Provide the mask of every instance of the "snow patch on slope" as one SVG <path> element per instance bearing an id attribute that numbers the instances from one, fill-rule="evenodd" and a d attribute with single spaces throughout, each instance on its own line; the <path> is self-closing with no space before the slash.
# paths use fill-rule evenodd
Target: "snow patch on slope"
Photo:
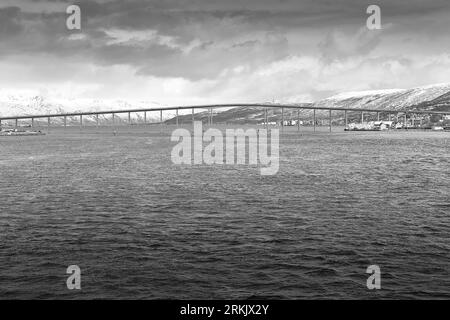
<path id="1" fill-rule="evenodd" d="M 0 116 L 27 115 L 50 114 L 54 114 L 84 111 L 103 111 L 129 109 L 157 108 L 164 105 L 151 101 L 132 100 L 86 99 L 81 99 L 53 97 L 30 91 L 12 92 L 0 89 Z"/>
<path id="2" fill-rule="evenodd" d="M 315 105 L 321 107 L 335 107 L 348 108 L 385 109 L 393 109 L 400 110 L 428 101 L 430 101 L 450 91 L 450 84 L 447 83 L 443 84 L 430 85 L 409 89 L 397 89 L 379 90 L 352 92 L 341 93 L 326 99 L 316 102 Z"/>

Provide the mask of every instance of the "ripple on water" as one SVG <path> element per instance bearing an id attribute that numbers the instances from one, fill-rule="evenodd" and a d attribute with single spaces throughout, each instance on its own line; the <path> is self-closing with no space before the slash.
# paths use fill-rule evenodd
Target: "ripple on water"
<path id="1" fill-rule="evenodd" d="M 281 143 L 280 171 L 277 176 L 261 177 L 257 169 L 244 166 L 176 166 L 171 164 L 169 137 L 137 135 L 110 136 L 104 135 L 46 135 L 39 144 L 36 139 L 0 140 L 2 146 L 0 181 L 1 206 L 0 215 L 0 267 L 1 277 L 0 296 L 4 298 L 75 298 L 65 289 L 66 269 L 69 264 L 80 264 L 83 274 L 83 290 L 76 298 L 243 298 L 247 299 L 334 298 L 450 298 L 450 279 L 448 270 L 450 186 L 448 135 L 431 133 L 389 134 L 368 133 L 363 135 L 307 135 L 294 139 L 284 139 Z M 365 289 L 366 267 L 375 263 L 382 268 L 383 289 L 375 294 Z"/>

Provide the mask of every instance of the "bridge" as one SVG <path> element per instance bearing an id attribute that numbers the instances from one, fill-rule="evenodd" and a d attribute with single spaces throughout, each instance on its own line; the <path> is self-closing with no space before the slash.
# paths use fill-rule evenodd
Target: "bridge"
<path id="1" fill-rule="evenodd" d="M 179 126 L 179 111 L 188 110 L 192 110 L 192 122 L 195 122 L 195 110 L 208 109 L 208 124 L 213 125 L 213 109 L 240 107 L 255 107 L 264 109 L 264 123 L 267 127 L 268 121 L 268 109 L 276 108 L 281 109 L 281 125 L 283 128 L 285 121 L 285 109 L 292 109 L 297 110 L 297 125 L 300 130 L 300 110 L 313 110 L 312 120 L 315 131 L 317 120 L 315 111 L 328 111 L 329 125 L 330 132 L 332 127 L 332 116 L 333 111 L 344 112 L 344 124 L 348 125 L 348 112 L 356 112 L 361 114 L 361 121 L 363 124 L 365 114 L 376 114 L 377 120 L 381 120 L 380 115 L 388 115 L 389 122 L 392 115 L 396 115 L 397 120 L 401 114 L 404 118 L 404 123 L 406 123 L 409 116 L 414 124 L 414 122 L 417 116 L 421 116 L 419 121 L 422 121 L 424 115 L 437 115 L 444 116 L 449 114 L 449 112 L 439 111 L 413 110 L 379 109 L 342 108 L 334 107 L 320 107 L 312 105 L 278 104 L 235 103 L 231 104 L 220 104 L 166 107 L 156 108 L 115 110 L 83 112 L 52 114 L 30 115 L 6 116 L 0 117 L 0 128 L 5 121 L 13 121 L 17 129 L 20 120 L 31 120 L 31 127 L 35 127 L 35 119 L 47 119 L 47 126 L 51 127 L 51 119 L 58 118 L 63 120 L 63 126 L 67 127 L 67 118 L 79 117 L 79 126 L 83 127 L 83 117 L 93 116 L 96 120 L 96 125 L 99 126 L 99 115 L 111 115 L 112 124 L 115 125 L 115 116 L 121 114 L 128 114 L 128 124 L 132 123 L 130 114 L 143 113 L 143 124 L 148 124 L 147 119 L 147 113 L 152 112 L 159 112 L 160 116 L 159 123 L 163 126 L 163 111 L 176 111 L 175 122 Z"/>

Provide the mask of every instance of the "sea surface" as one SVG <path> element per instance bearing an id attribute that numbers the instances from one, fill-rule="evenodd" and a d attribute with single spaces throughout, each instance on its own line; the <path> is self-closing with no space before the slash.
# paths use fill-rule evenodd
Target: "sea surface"
<path id="1" fill-rule="evenodd" d="M 450 132 L 319 132 L 284 132 L 280 142 L 280 169 L 276 176 L 261 176 L 257 166 L 241 165 L 174 165 L 171 160 L 170 130 L 161 133 L 156 129 L 120 129 L 114 134 L 109 128 L 66 132 L 51 130 L 48 135 L 37 137 L 0 137 L 0 299 L 184 299 L 270 299 L 353 299 L 450 298 Z M 368 290 L 366 268 L 377 264 L 381 270 L 381 290 Z M 81 290 L 67 290 L 68 265 L 78 265 L 81 269 Z"/>

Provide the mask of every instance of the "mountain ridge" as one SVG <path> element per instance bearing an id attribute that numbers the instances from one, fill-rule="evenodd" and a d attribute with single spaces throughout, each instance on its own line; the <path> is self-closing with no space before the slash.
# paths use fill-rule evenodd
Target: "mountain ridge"
<path id="1" fill-rule="evenodd" d="M 450 83 L 444 83 L 419 87 L 408 89 L 393 89 L 343 93 L 315 102 L 314 106 L 326 108 L 329 107 L 336 107 L 360 109 L 388 109 L 402 111 L 417 110 L 421 110 L 426 107 L 424 103 L 428 103 L 425 110 L 433 111 L 433 105 L 432 101 L 449 93 L 448 99 L 450 105 Z"/>
<path id="2" fill-rule="evenodd" d="M 337 108 L 370 109 L 376 110 L 387 109 L 402 111 L 450 111 L 450 82 L 407 89 L 393 89 L 345 92 L 311 103 L 298 103 L 298 105 L 326 108 Z M 13 94 L 0 90 L 0 116 L 30 115 L 45 114 L 58 114 L 84 111 L 89 112 L 114 110 L 159 108 L 166 106 L 153 101 L 129 100 L 74 99 L 54 98 L 39 94 L 28 93 L 24 94 Z M 261 108 L 245 108 L 239 107 L 216 112 L 215 117 L 225 122 L 230 119 L 251 121 L 265 119 Z M 301 110 L 302 117 L 309 114 L 308 110 Z M 294 116 L 291 111 L 285 110 L 287 117 Z M 278 111 L 272 111 L 273 116 L 277 115 Z M 140 115 L 132 115 L 137 119 Z"/>

